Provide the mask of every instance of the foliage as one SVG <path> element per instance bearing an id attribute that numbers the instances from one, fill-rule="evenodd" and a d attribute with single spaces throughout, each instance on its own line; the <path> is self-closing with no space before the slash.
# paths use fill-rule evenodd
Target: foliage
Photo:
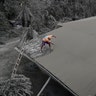
<path id="1" fill-rule="evenodd" d="M 8 30 L 10 27 L 8 20 L 5 16 L 3 12 L 0 12 L 0 30 L 1 32 L 0 32 L 0 38 L 4 33 L 2 31 L 5 31 Z M 5 33 L 6 33 L 6 32 Z M 5 35 L 6 35 L 6 34 Z"/>
<path id="2" fill-rule="evenodd" d="M 84 18 L 92 16 L 95 16 L 96 14 L 96 7 L 95 9 L 96 4 L 96 0 L 54 0 L 54 1 L 48 9 L 51 14 L 53 14 L 53 16 L 57 19 L 55 20 L 59 20 L 66 17 L 70 18 L 74 19 L 72 18 L 79 19 Z"/>
<path id="3" fill-rule="evenodd" d="M 95 9 L 96 4 L 96 0 L 4 0 L 3 2 L 2 0 L 4 7 L 4 12 L 8 19 L 12 19 L 16 18 L 22 8 L 21 3 L 23 4 L 25 1 L 27 6 L 30 10 L 30 11 L 34 16 L 37 21 L 35 22 L 38 22 L 38 18 L 40 22 L 40 20 L 43 15 L 42 12 L 46 10 L 48 10 L 49 14 L 50 14 L 56 18 L 56 20 L 60 20 L 66 17 L 70 18 L 68 17 L 73 18 L 78 17 L 78 19 L 79 19 L 91 16 L 95 16 L 96 14 L 96 7 Z"/>
<path id="4" fill-rule="evenodd" d="M 22 22 L 22 26 L 25 27 L 29 27 L 29 26 L 32 22 L 34 17 L 33 16 L 29 8 L 25 5 L 23 5 L 23 7 L 21 11 L 16 19 L 17 20 L 21 21 Z"/>
<path id="5" fill-rule="evenodd" d="M 29 79 L 30 78 L 28 78 L 23 75 L 16 75 L 15 77 L 8 80 L 2 81 L 1 79 L 0 86 L 0 95 L 5 96 L 32 96 L 33 92 L 31 90 L 31 83 Z"/>
<path id="6" fill-rule="evenodd" d="M 21 4 L 20 0 L 5 0 L 4 5 L 4 12 L 7 18 L 10 20 L 14 19 L 18 14 L 21 9 L 20 3 Z"/>
<path id="7" fill-rule="evenodd" d="M 0 21 L 1 19 L 4 21 L 0 22 L 0 28 L 4 29 L 3 30 L 7 29 L 9 25 L 8 20 L 17 20 L 15 19 L 19 17 L 19 22 L 21 22 L 20 19 L 21 19 L 26 23 L 22 26 L 28 26 L 28 21 L 30 24 L 30 17 L 32 14 L 31 23 L 33 28 L 38 32 L 43 33 L 40 31 L 44 30 L 46 33 L 48 30 L 52 30 L 54 29 L 57 23 L 56 21 L 60 21 L 67 22 L 72 20 L 76 20 L 89 17 L 92 16 L 96 16 L 96 0 L 1 0 L 0 3 Z M 45 20 L 45 14 L 47 10 L 49 14 L 48 13 L 47 18 L 49 20 Z M 51 22 L 50 18 L 50 16 L 54 18 L 55 21 L 53 23 L 53 18 Z M 2 14 L 3 14 L 2 16 L 4 16 L 5 20 L 1 18 L 1 13 Z M 7 32 L 3 32 L 4 34 Z M 25 1 L 25 6 L 24 4 Z M 45 29 L 49 29 L 47 30 Z M 3 22 L 5 23 L 2 23 Z"/>

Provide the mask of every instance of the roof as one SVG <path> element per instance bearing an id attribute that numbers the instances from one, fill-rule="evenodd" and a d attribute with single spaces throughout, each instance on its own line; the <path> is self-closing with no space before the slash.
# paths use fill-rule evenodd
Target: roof
<path id="1" fill-rule="evenodd" d="M 58 38 L 54 39 L 53 40 L 53 41 L 55 44 L 53 48 L 53 51 L 49 54 L 45 55 L 35 59 L 38 62 L 54 75 L 58 78 L 69 87 L 74 91 L 81 96 L 94 96 L 94 94 L 96 94 L 96 57 L 96 17 L 91 18 L 87 19 L 62 24 L 63 27 L 60 28 L 52 31 L 47 34 L 52 34 L 56 36 Z"/>

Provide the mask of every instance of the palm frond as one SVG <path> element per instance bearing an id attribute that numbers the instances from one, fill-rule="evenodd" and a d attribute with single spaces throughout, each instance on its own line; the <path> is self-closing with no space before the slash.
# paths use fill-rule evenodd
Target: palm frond
<path id="1" fill-rule="evenodd" d="M 4 94 L 2 95 L 5 96 L 25 96 L 23 95 L 27 96 L 25 95 L 29 96 L 32 96 L 33 92 L 31 90 L 32 86 L 31 88 L 32 85 L 29 78 L 28 78 L 23 75 L 16 75 L 15 77 L 8 80 L 6 80 L 2 82 L 0 82 L 0 93 Z"/>

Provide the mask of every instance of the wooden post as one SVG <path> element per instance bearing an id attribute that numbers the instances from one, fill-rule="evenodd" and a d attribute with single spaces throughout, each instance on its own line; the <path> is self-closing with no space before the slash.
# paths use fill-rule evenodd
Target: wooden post
<path id="1" fill-rule="evenodd" d="M 43 91 L 49 82 L 51 78 L 50 76 L 47 81 L 46 81 L 44 85 L 41 89 L 37 95 L 37 96 L 41 96 L 40 95 Z"/>

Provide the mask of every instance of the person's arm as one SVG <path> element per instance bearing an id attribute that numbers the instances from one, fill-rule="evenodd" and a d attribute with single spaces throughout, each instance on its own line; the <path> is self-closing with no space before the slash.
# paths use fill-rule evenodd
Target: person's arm
<path id="1" fill-rule="evenodd" d="M 53 45 L 55 44 L 53 42 L 49 42 Z"/>
<path id="2" fill-rule="evenodd" d="M 46 41 L 48 42 L 53 45 L 54 45 L 53 41 L 52 43 L 51 40 Z"/>
<path id="3" fill-rule="evenodd" d="M 54 36 L 53 34 L 52 37 L 56 38 L 55 34 Z"/>

